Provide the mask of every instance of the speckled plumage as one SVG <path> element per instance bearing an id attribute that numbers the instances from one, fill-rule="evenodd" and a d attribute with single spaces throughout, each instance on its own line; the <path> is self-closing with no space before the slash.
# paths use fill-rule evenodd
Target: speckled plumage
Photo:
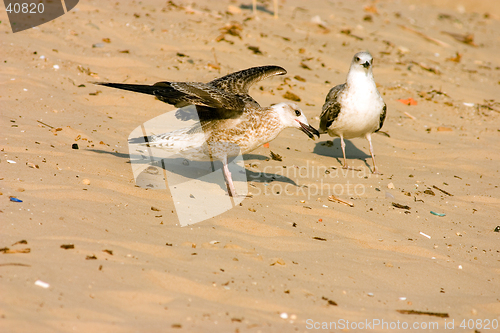
<path id="1" fill-rule="evenodd" d="M 322 109 L 320 120 L 320 133 L 327 133 L 331 136 L 337 136 L 341 138 L 341 142 L 344 160 L 344 167 L 346 167 L 345 147 L 344 138 L 364 137 L 368 140 L 370 147 L 370 151 L 374 165 L 373 172 L 377 172 L 371 139 L 371 134 L 380 130 L 383 125 L 386 115 L 386 105 L 377 89 L 373 76 L 372 69 L 373 59 L 369 52 L 360 52 L 354 55 L 347 78 L 346 83 L 335 86 L 329 91 Z"/>
<path id="2" fill-rule="evenodd" d="M 248 93 L 249 89 L 252 84 L 273 75 L 281 75 L 287 72 L 279 66 L 263 66 L 251 68 L 230 74 L 207 83 L 191 82 L 159 82 L 153 85 L 141 85 L 110 83 L 96 83 L 101 85 L 153 95 L 163 102 L 180 107 L 195 105 L 200 122 L 194 126 L 170 132 L 152 136 L 149 141 L 150 146 L 172 151 L 182 155 L 189 159 L 201 161 L 210 160 L 222 160 L 224 168 L 224 172 L 231 196 L 235 194 L 234 188 L 227 164 L 227 158 L 252 151 L 261 145 L 274 139 L 284 129 L 288 127 L 298 128 L 312 138 L 314 134 L 319 136 L 319 132 L 309 125 L 301 110 L 293 103 L 281 103 L 268 107 L 262 108 Z"/>
<path id="3" fill-rule="evenodd" d="M 287 126 L 281 121 L 280 114 L 290 109 L 299 109 L 291 103 L 287 104 L 282 103 L 272 107 L 264 108 L 249 107 L 239 118 L 228 118 L 202 121 L 194 126 L 163 134 L 152 136 L 149 141 L 150 146 L 169 150 L 180 154 L 189 159 L 201 161 L 216 160 L 222 160 L 225 156 L 229 157 L 247 153 L 272 140 Z"/>

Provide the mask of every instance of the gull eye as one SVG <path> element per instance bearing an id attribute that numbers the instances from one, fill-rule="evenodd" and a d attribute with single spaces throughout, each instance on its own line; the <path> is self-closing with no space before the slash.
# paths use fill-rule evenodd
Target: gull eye
<path id="1" fill-rule="evenodd" d="M 361 58 L 357 57 L 354 59 L 358 62 L 361 60 L 359 59 Z"/>
<path id="2" fill-rule="evenodd" d="M 295 113 L 297 117 L 301 115 L 301 112 L 299 110 L 295 110 Z"/>

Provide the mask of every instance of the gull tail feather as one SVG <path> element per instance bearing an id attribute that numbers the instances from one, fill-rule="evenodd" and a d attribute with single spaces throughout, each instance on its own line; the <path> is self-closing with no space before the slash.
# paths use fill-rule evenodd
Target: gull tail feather
<path id="1" fill-rule="evenodd" d="M 144 94 L 155 95 L 155 91 L 158 91 L 158 87 L 153 86 L 149 85 L 124 84 L 118 83 L 96 82 L 93 82 L 94 84 L 111 87 L 119 89 L 125 90 L 142 93 Z"/>

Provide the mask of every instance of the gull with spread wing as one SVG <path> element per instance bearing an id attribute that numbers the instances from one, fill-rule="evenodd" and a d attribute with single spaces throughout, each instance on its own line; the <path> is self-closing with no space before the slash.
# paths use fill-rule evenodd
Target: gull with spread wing
<path id="1" fill-rule="evenodd" d="M 229 194 L 235 197 L 236 193 L 228 165 L 228 158 L 247 153 L 276 138 L 281 131 L 288 127 L 300 129 L 309 137 L 314 139 L 314 135 L 320 136 L 316 129 L 309 125 L 306 117 L 298 106 L 293 103 L 281 103 L 266 107 L 261 107 L 248 93 L 251 85 L 270 76 L 287 74 L 285 70 L 278 66 L 261 66 L 239 71 L 214 80 L 208 83 L 192 82 L 159 82 L 152 85 L 143 85 L 99 82 L 97 84 L 156 96 L 159 100 L 180 108 L 189 105 L 195 105 L 200 122 L 193 126 L 170 132 L 151 136 L 148 141 L 150 146 L 176 152 L 188 159 L 196 161 L 205 161 L 220 160 L 223 164 L 223 171 Z"/>

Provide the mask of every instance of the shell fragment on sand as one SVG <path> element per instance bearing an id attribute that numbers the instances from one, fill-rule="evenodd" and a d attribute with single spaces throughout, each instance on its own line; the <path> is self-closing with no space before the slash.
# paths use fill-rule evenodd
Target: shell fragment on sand
<path id="1" fill-rule="evenodd" d="M 328 197 L 328 200 L 334 202 L 343 203 L 341 204 L 347 205 L 351 207 L 354 207 L 354 204 L 352 202 L 341 199 L 333 195 L 332 195 Z"/>
<path id="2" fill-rule="evenodd" d="M 428 235 L 422 232 L 420 232 L 420 236 L 421 235 L 429 239 L 431 239 L 431 236 Z"/>

